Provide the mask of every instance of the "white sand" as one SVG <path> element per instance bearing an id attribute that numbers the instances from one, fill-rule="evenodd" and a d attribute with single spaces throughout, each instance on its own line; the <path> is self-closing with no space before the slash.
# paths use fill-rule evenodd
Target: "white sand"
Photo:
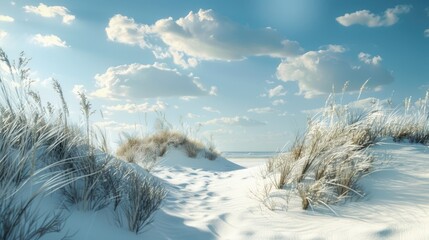
<path id="1" fill-rule="evenodd" d="M 257 166 L 261 166 L 265 164 L 267 162 L 268 158 L 228 158 L 228 160 L 245 168 L 249 168 Z"/>
<path id="2" fill-rule="evenodd" d="M 180 165 L 173 164 L 175 158 L 180 159 L 185 157 L 179 152 L 168 153 L 166 164 L 155 174 L 168 183 L 170 192 L 161 211 L 157 215 L 155 221 L 145 236 L 149 239 L 343 239 L 429 239 L 429 229 L 425 229 L 429 222 L 429 148 L 419 145 L 405 145 L 390 143 L 385 143 L 375 148 L 378 154 L 388 153 L 392 158 L 379 170 L 366 177 L 360 183 L 367 194 L 366 198 L 334 207 L 338 216 L 325 209 L 319 209 L 314 212 L 301 210 L 299 199 L 292 198 L 287 210 L 273 212 L 264 207 L 252 194 L 259 180 L 260 167 L 251 166 L 265 163 L 265 159 L 233 159 L 236 164 L 251 168 L 208 171 L 186 167 L 186 161 L 180 160 Z M 386 157 L 380 156 L 379 161 L 386 162 Z M 206 161 L 203 159 L 192 159 L 192 161 Z M 225 160 L 221 159 L 221 166 Z"/>
<path id="3" fill-rule="evenodd" d="M 373 149 L 380 155 L 377 162 L 386 162 L 382 167 L 359 182 L 367 196 L 356 201 L 333 207 L 338 216 L 323 207 L 314 211 L 301 209 L 299 199 L 292 197 L 287 209 L 270 211 L 257 200 L 252 193 L 258 186 L 260 179 L 259 174 L 266 159 L 234 159 L 234 163 L 222 158 L 212 161 L 204 159 L 190 159 L 178 150 L 169 151 L 154 174 L 164 181 L 169 193 L 161 208 L 156 214 L 153 222 L 142 235 L 138 236 L 118 227 L 106 217 L 110 213 L 103 210 L 94 214 L 74 212 L 68 221 L 66 227 L 71 233 L 78 231 L 73 238 L 81 240 L 88 239 L 146 239 L 155 240 L 160 239 L 195 240 L 226 239 L 336 239 L 340 240 L 353 239 L 407 239 L 420 240 L 429 239 L 429 165 L 429 148 L 421 145 L 383 143 Z M 385 156 L 386 152 L 392 159 Z"/>

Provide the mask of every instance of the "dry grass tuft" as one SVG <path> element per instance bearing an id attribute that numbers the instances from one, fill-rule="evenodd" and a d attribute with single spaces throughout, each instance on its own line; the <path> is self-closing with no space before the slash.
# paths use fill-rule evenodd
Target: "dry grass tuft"
<path id="1" fill-rule="evenodd" d="M 391 138 L 395 141 L 402 141 L 407 140 L 411 143 L 429 144 L 429 90 L 424 99 L 420 99 L 417 106 L 411 106 L 410 99 L 406 100 L 404 109 L 393 110 L 387 107 L 382 108 L 377 100 L 371 98 L 372 107 L 358 110 L 345 106 L 335 104 L 333 99 L 329 98 L 324 112 L 310 120 L 306 132 L 295 139 L 288 151 L 269 160 L 266 167 L 265 177 L 279 190 L 296 192 L 301 199 L 303 209 L 313 208 L 318 205 L 324 206 L 333 211 L 329 205 L 339 203 L 356 196 L 363 196 L 358 187 L 358 180 L 372 171 L 374 159 L 367 149 L 383 138 Z M 270 194 L 265 190 L 265 200 Z"/>
<path id="2" fill-rule="evenodd" d="M 124 159 L 125 161 L 134 163 L 137 162 L 142 163 L 149 168 L 153 167 L 157 158 L 165 155 L 169 148 L 176 148 L 181 149 L 191 158 L 195 158 L 199 156 L 200 153 L 202 157 L 211 160 L 215 160 L 219 155 L 216 151 L 213 146 L 206 147 L 203 143 L 193 139 L 191 139 L 181 132 L 168 130 L 160 130 L 155 133 L 144 138 L 129 137 L 118 149 L 116 153 L 118 157 Z"/>

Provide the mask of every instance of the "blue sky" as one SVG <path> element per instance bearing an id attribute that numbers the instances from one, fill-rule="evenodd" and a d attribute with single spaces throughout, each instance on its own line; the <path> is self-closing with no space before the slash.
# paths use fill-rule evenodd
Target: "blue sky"
<path id="1" fill-rule="evenodd" d="M 210 140 L 222 151 L 259 151 L 280 149 L 305 127 L 309 110 L 322 107 L 330 92 L 340 92 L 346 81 L 348 85 L 345 100 L 356 100 L 360 87 L 368 80 L 363 97 L 392 98 L 398 105 L 406 96 L 421 97 L 429 87 L 429 5 L 428 1 L 370 0 L 355 1 L 287 0 L 257 1 L 212 1 L 194 0 L 177 2 L 169 0 L 147 1 L 65 1 L 57 0 L 31 1 L 0 1 L 0 46 L 14 59 L 23 50 L 31 59 L 32 77 L 36 80 L 35 86 L 47 101 L 59 102 L 50 89 L 49 78 L 56 78 L 62 85 L 76 121 L 80 121 L 76 92 L 83 91 L 89 96 L 94 108 L 103 112 L 103 119 L 98 112 L 92 118 L 93 123 L 107 129 L 113 142 L 117 142 L 119 132 L 150 132 L 159 111 L 177 128 L 190 128 L 200 136 Z"/>

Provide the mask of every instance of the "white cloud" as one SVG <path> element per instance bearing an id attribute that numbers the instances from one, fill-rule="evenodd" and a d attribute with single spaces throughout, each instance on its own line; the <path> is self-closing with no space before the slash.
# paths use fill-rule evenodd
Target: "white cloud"
<path id="1" fill-rule="evenodd" d="M 275 112 L 275 110 L 273 108 L 269 107 L 265 107 L 261 108 L 253 108 L 248 110 L 248 112 L 260 114 L 263 114 Z"/>
<path id="2" fill-rule="evenodd" d="M 189 101 L 197 99 L 199 97 L 193 96 L 183 96 L 179 98 L 184 101 Z"/>
<path id="3" fill-rule="evenodd" d="M 276 99 L 278 100 L 274 100 L 272 103 L 272 105 L 276 106 L 283 105 L 286 103 L 283 99 Z"/>
<path id="4" fill-rule="evenodd" d="M 367 64 L 378 65 L 382 60 L 382 59 L 379 55 L 372 57 L 370 54 L 361 52 L 358 55 L 359 60 Z"/>
<path id="5" fill-rule="evenodd" d="M 266 55 L 276 57 L 285 57 L 296 54 L 299 49 L 297 43 L 282 39 L 276 31 L 268 28 L 264 29 L 251 29 L 248 27 L 240 25 L 229 20 L 216 15 L 213 10 L 204 10 L 200 9 L 197 13 L 190 12 L 186 17 L 182 17 L 175 21 L 171 18 L 158 20 L 152 28 L 166 44 L 176 51 L 185 53 L 187 55 L 201 59 L 208 60 L 237 60 L 254 55 Z"/>
<path id="6" fill-rule="evenodd" d="M 70 24 L 75 20 L 75 16 L 70 14 L 70 12 L 66 7 L 62 6 L 48 6 L 40 2 L 39 6 L 30 6 L 28 5 L 23 7 L 24 9 L 27 13 L 33 13 L 37 15 L 39 15 L 46 18 L 53 18 L 57 16 L 61 17 L 64 24 Z"/>
<path id="7" fill-rule="evenodd" d="M 73 94 L 78 98 L 80 98 L 80 95 L 81 93 L 86 94 L 87 92 L 87 91 L 83 85 L 74 85 L 72 91 Z"/>
<path id="8" fill-rule="evenodd" d="M 241 25 L 230 20 L 219 16 L 212 10 L 200 10 L 195 13 L 191 11 L 187 16 L 175 20 L 171 18 L 160 19 L 153 25 L 140 24 L 136 23 L 133 19 L 126 16 L 116 15 L 110 19 L 106 32 L 109 40 L 132 45 L 137 45 L 143 48 L 162 49 L 158 45 L 161 41 L 167 48 L 170 56 L 175 63 L 183 67 L 194 67 L 202 60 L 221 60 L 225 61 L 236 60 L 241 60 L 249 56 L 268 56 L 278 58 L 283 58 L 296 55 L 302 51 L 297 42 L 291 41 L 283 38 L 277 31 L 270 28 L 258 29 L 252 29 L 247 26 Z"/>
<path id="9" fill-rule="evenodd" d="M 382 16 L 372 13 L 368 10 L 363 10 L 357 11 L 353 13 L 347 13 L 344 15 L 336 18 L 337 22 L 346 27 L 356 24 L 363 25 L 370 27 L 374 27 L 389 26 L 396 24 L 399 20 L 398 15 L 403 14 L 410 12 L 412 5 L 398 5 L 393 8 L 387 9 Z"/>
<path id="10" fill-rule="evenodd" d="M 173 58 L 173 62 L 177 65 L 178 65 L 186 69 L 190 67 L 195 67 L 198 65 L 198 61 L 196 58 L 190 57 L 186 57 L 184 53 L 174 50 L 176 49 L 170 48 L 169 47 L 169 51 L 168 56 L 170 56 Z"/>
<path id="11" fill-rule="evenodd" d="M 199 118 L 200 116 L 196 114 L 190 113 L 188 113 L 187 116 L 187 118 L 192 119 Z"/>
<path id="12" fill-rule="evenodd" d="M 0 30 L 0 40 L 1 40 L 7 36 L 8 34 L 6 31 Z"/>
<path id="13" fill-rule="evenodd" d="M 158 59 L 165 59 L 171 57 L 171 55 L 165 48 L 158 46 L 152 46 L 152 52 L 155 58 Z"/>
<path id="14" fill-rule="evenodd" d="M 429 28 L 424 31 L 424 36 L 429 38 Z"/>
<path id="15" fill-rule="evenodd" d="M 288 92 L 284 91 L 284 87 L 281 85 L 279 85 L 273 88 L 268 90 L 268 97 L 270 98 L 278 96 L 282 96 L 286 95 L 286 93 Z"/>
<path id="16" fill-rule="evenodd" d="M 140 124 L 135 124 L 121 123 L 114 121 L 98 121 L 100 122 L 96 122 L 93 124 L 99 127 L 99 128 L 104 129 L 111 131 L 114 131 L 118 133 L 122 132 L 133 131 L 133 132 L 144 129 L 144 126 Z"/>
<path id="17" fill-rule="evenodd" d="M 11 17 L 6 15 L 0 15 L 0 22 L 14 22 L 14 18 Z"/>
<path id="18" fill-rule="evenodd" d="M 61 40 L 58 36 L 54 35 L 45 35 L 37 34 L 32 38 L 32 42 L 38 45 L 45 47 L 61 47 L 65 48 L 69 47 L 65 41 Z"/>
<path id="19" fill-rule="evenodd" d="M 183 96 L 194 96 L 207 95 L 207 92 L 200 88 L 200 83 L 197 82 L 196 78 L 189 76 L 185 76 L 181 74 L 176 70 L 167 68 L 163 65 L 156 63 L 152 65 L 146 65 L 134 63 L 129 65 L 122 65 L 108 68 L 105 73 L 95 75 L 95 77 L 98 89 L 91 94 L 92 96 L 113 99 L 123 98 L 130 99 Z"/>
<path id="20" fill-rule="evenodd" d="M 310 51 L 298 57 L 284 60 L 277 68 L 277 77 L 284 81 L 297 81 L 300 90 L 300 94 L 304 94 L 305 97 L 312 97 L 319 94 L 328 93 L 332 92 L 333 85 L 336 92 L 341 91 L 347 80 L 349 83 L 347 91 L 358 91 L 365 81 L 369 80 L 367 87 L 375 87 L 387 84 L 394 80 L 390 72 L 382 68 L 381 64 L 364 64 L 360 67 L 354 62 L 347 59 L 344 53 L 345 49 L 340 46 L 335 46 L 331 45 L 324 49 L 317 51 Z M 378 63 L 380 60 L 373 60 Z"/>
<path id="21" fill-rule="evenodd" d="M 204 125 L 222 125 L 239 126 L 250 127 L 257 126 L 266 125 L 266 123 L 253 119 L 249 118 L 246 116 L 237 116 L 233 117 L 225 117 L 213 119 L 202 123 Z"/>
<path id="22" fill-rule="evenodd" d="M 146 34 L 150 32 L 150 26 L 142 25 L 135 23 L 134 19 L 118 14 L 110 18 L 108 26 L 105 30 L 108 38 L 111 41 L 132 45 L 138 45 L 142 48 L 150 47 L 145 40 Z"/>
<path id="23" fill-rule="evenodd" d="M 213 96 L 217 96 L 218 88 L 215 86 L 213 86 L 210 88 L 209 95 Z"/>
<path id="24" fill-rule="evenodd" d="M 208 112 L 216 113 L 220 114 L 221 112 L 218 110 L 211 107 L 206 107 L 208 106 L 202 108 L 202 109 Z"/>
<path id="25" fill-rule="evenodd" d="M 147 102 L 140 104 L 129 103 L 121 105 L 121 104 L 110 106 L 104 106 L 104 108 L 111 112 L 116 111 L 125 111 L 129 113 L 146 112 L 159 112 L 164 110 L 167 108 L 167 104 L 164 102 L 158 100 L 155 104 L 152 105 Z"/>

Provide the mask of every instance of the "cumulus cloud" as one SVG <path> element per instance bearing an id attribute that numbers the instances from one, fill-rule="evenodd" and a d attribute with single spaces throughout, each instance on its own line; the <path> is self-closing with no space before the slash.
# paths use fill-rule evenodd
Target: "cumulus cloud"
<path id="1" fill-rule="evenodd" d="M 424 36 L 429 38 L 429 28 L 424 31 Z"/>
<path id="2" fill-rule="evenodd" d="M 0 22 L 14 22 L 14 18 L 11 17 L 6 15 L 0 15 Z"/>
<path id="3" fill-rule="evenodd" d="M 38 45 L 45 47 L 60 47 L 65 48 L 69 47 L 65 41 L 61 40 L 58 36 L 54 35 L 46 35 L 36 34 L 36 35 L 32 37 L 32 42 Z"/>
<path id="4" fill-rule="evenodd" d="M 310 51 L 296 58 L 289 58 L 283 61 L 277 68 L 277 77 L 285 82 L 290 81 L 297 81 L 300 91 L 305 97 L 314 97 L 315 95 L 332 92 L 333 85 L 336 92 L 341 91 L 345 83 L 349 82 L 347 91 L 357 91 L 368 80 L 369 80 L 366 86 L 375 88 L 389 83 L 393 81 L 391 73 L 383 68 L 380 63 L 381 57 L 372 58 L 368 55 L 358 57 L 358 59 L 368 60 L 370 64 L 359 65 L 359 61 L 352 61 L 346 58 L 343 47 L 336 45 L 330 45 L 325 49 L 314 51 Z"/>
<path id="5" fill-rule="evenodd" d="M 7 36 L 7 32 L 6 31 L 0 30 L 0 40 L 1 40 Z"/>
<path id="6" fill-rule="evenodd" d="M 32 13 L 47 18 L 54 18 L 58 16 L 62 18 L 62 22 L 65 24 L 70 24 L 75 20 L 75 16 L 70 14 L 70 12 L 66 7 L 62 6 L 48 6 L 40 2 L 39 6 L 32 6 L 28 5 L 23 7 L 26 12 L 28 13 Z"/>
<path id="7" fill-rule="evenodd" d="M 358 55 L 359 60 L 367 64 L 378 65 L 382 60 L 382 59 L 379 55 L 372 57 L 370 54 L 361 52 Z"/>
<path id="8" fill-rule="evenodd" d="M 125 44 L 134 45 L 138 45 L 142 48 L 150 47 L 146 42 L 145 37 L 150 31 L 150 27 L 146 25 L 137 24 L 134 19 L 118 14 L 110 19 L 108 25 L 105 30 L 108 38 L 108 40 Z"/>
<path id="9" fill-rule="evenodd" d="M 284 87 L 281 85 L 279 85 L 273 88 L 268 90 L 268 97 L 270 98 L 278 96 L 282 96 L 286 95 L 286 91 L 284 91 Z"/>
<path id="10" fill-rule="evenodd" d="M 146 112 L 157 112 L 165 110 L 167 108 L 167 104 L 164 102 L 158 100 L 155 104 L 152 104 L 152 105 L 147 102 L 140 104 L 129 103 L 125 104 L 121 104 L 110 106 L 104 106 L 107 110 L 112 112 L 115 111 L 125 111 L 129 113 Z"/>
<path id="11" fill-rule="evenodd" d="M 261 108 L 256 108 L 248 109 L 248 112 L 252 113 L 263 114 L 275 112 L 275 110 L 273 108 L 269 107 L 265 107 Z"/>
<path id="12" fill-rule="evenodd" d="M 283 105 L 286 103 L 283 99 L 276 99 L 278 100 L 274 100 L 272 103 L 272 105 L 276 106 Z"/>
<path id="13" fill-rule="evenodd" d="M 337 22 L 346 27 L 357 24 L 372 27 L 391 26 L 397 23 L 399 19 L 398 15 L 403 14 L 410 12 L 412 5 L 398 5 L 393 8 L 390 8 L 385 11 L 383 15 L 377 15 L 372 13 L 368 10 L 363 10 L 357 11 L 353 13 L 347 13 L 344 15 L 336 18 Z"/>
<path id="14" fill-rule="evenodd" d="M 244 59 L 249 56 L 266 56 L 283 58 L 296 55 L 302 51 L 298 43 L 283 38 L 276 30 L 269 28 L 257 29 L 253 29 L 247 26 L 241 25 L 230 20 L 219 16 L 212 10 L 200 10 L 195 13 L 191 11 L 188 15 L 175 20 L 171 18 L 160 19 L 152 25 L 140 24 L 136 23 L 133 19 L 126 16 L 116 15 L 110 19 L 106 32 L 109 40 L 132 45 L 137 45 L 143 48 L 161 49 L 156 42 L 162 42 L 166 47 L 168 54 L 156 54 L 163 56 L 170 55 L 175 63 L 184 67 L 194 67 L 202 60 L 220 60 L 227 61 Z"/>
<path id="15" fill-rule="evenodd" d="M 236 116 L 234 117 L 225 117 L 213 119 L 202 123 L 204 125 L 222 125 L 237 126 L 250 127 L 266 125 L 266 123 L 253 119 L 249 118 L 246 116 Z"/>
<path id="16" fill-rule="evenodd" d="M 182 17 L 175 21 L 171 18 L 158 20 L 153 27 L 154 30 L 164 42 L 173 49 L 193 57 L 206 60 L 237 60 L 254 55 L 265 55 L 277 57 L 285 57 L 296 54 L 299 49 L 297 43 L 282 39 L 278 33 L 274 30 L 269 28 L 263 29 L 251 29 L 248 27 L 240 25 L 229 20 L 218 16 L 213 10 L 204 10 L 200 9 L 197 13 L 190 12 L 186 17 Z"/>
<path id="17" fill-rule="evenodd" d="M 194 96 L 207 95 L 207 92 L 200 88 L 201 87 L 196 78 L 183 75 L 174 69 L 170 69 L 160 64 L 146 65 L 134 63 L 129 65 L 122 65 L 108 68 L 105 73 L 95 75 L 96 82 L 98 89 L 91 93 L 92 96 L 111 99 L 120 99 L 118 98 L 135 99 L 161 97 L 186 96 Z"/>
<path id="18" fill-rule="evenodd" d="M 216 113 L 220 114 L 221 112 L 218 110 L 211 107 L 206 107 L 208 106 L 202 108 L 202 109 L 208 112 Z"/>
<path id="19" fill-rule="evenodd" d="M 183 53 L 176 50 L 172 48 L 170 48 L 168 53 L 166 53 L 163 55 L 170 57 L 172 57 L 175 64 L 180 66 L 184 68 L 195 67 L 198 65 L 198 61 L 197 58 L 192 57 L 188 57 Z M 154 55 L 157 56 L 157 54 Z"/>

